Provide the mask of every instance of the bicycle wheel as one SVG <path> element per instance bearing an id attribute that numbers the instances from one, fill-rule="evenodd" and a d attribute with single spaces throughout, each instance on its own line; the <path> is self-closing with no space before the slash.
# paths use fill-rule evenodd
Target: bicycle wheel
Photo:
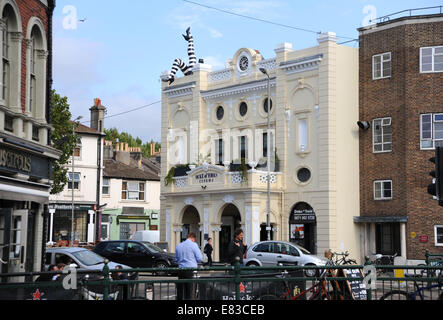
<path id="1" fill-rule="evenodd" d="M 381 300 L 409 300 L 409 296 L 408 293 L 402 290 L 392 290 L 383 295 L 380 299 Z"/>

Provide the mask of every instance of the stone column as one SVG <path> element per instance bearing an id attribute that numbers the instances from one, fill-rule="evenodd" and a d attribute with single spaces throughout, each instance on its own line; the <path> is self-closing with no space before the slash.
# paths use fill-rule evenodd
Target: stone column
<path id="1" fill-rule="evenodd" d="M 400 228 L 401 246 L 401 256 L 405 259 L 407 259 L 407 255 L 406 238 L 406 223 L 400 223 Z"/>

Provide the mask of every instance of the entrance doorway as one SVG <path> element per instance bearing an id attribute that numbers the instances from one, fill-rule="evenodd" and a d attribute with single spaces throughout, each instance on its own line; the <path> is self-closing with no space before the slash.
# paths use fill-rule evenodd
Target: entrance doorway
<path id="1" fill-rule="evenodd" d="M 262 223 L 260 226 L 260 241 L 267 241 L 267 231 L 266 229 L 267 225 L 266 223 Z M 271 229 L 272 227 L 270 234 L 270 240 L 274 240 L 273 234 L 273 230 L 274 226 L 275 225 L 271 224 Z"/>
<path id="2" fill-rule="evenodd" d="M 241 227 L 241 216 L 239 211 L 235 205 L 229 203 L 224 209 L 221 218 L 222 223 L 221 228 L 219 246 L 219 252 L 220 262 L 229 262 L 228 255 L 228 250 L 229 244 L 233 237 L 234 232 L 236 229 Z"/>
<path id="3" fill-rule="evenodd" d="M 200 223 L 200 217 L 197 209 L 193 206 L 188 206 L 185 210 L 182 220 L 182 224 L 181 241 L 185 241 L 189 232 L 190 234 L 191 232 L 196 234 L 196 242 L 201 248 L 201 244 Z"/>
<path id="4" fill-rule="evenodd" d="M 289 229 L 290 233 L 289 237 L 291 242 L 298 244 L 312 253 L 317 254 L 316 241 L 317 236 L 316 231 L 316 218 L 315 213 L 312 207 L 308 204 L 304 202 L 300 202 L 295 204 L 291 212 L 289 223 Z"/>
<path id="5" fill-rule="evenodd" d="M 400 223 L 376 223 L 376 252 L 385 255 L 392 255 L 396 253 L 401 256 L 400 226 Z"/>

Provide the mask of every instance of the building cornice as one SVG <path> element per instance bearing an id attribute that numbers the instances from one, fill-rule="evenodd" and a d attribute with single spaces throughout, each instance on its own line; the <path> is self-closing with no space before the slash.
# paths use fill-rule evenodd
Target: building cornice
<path id="1" fill-rule="evenodd" d="M 319 64 L 322 60 L 323 58 L 323 54 L 319 54 L 313 56 L 305 57 L 280 63 L 279 68 L 283 70 L 286 74 L 290 74 L 308 71 L 318 69 Z"/>
<path id="2" fill-rule="evenodd" d="M 193 90 L 196 86 L 196 82 L 190 82 L 192 83 L 187 83 L 183 85 L 179 85 L 167 87 L 162 91 L 170 98 L 174 98 L 189 95 L 191 95 Z"/>
<path id="3" fill-rule="evenodd" d="M 243 84 L 230 86 L 218 89 L 211 90 L 205 91 L 201 91 L 201 95 L 204 100 L 208 100 L 215 99 L 222 97 L 226 97 L 241 94 L 258 91 L 267 90 L 267 79 L 259 80 L 250 82 Z M 276 77 L 270 79 L 271 88 L 276 86 Z"/>

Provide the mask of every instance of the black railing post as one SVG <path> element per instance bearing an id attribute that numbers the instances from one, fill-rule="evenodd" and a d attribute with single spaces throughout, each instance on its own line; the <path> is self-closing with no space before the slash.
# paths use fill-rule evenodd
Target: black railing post
<path id="1" fill-rule="evenodd" d="M 110 260 L 106 259 L 104 261 L 103 273 L 103 278 L 104 276 L 103 283 L 104 287 L 103 300 L 108 300 L 109 298 L 109 267 L 108 265 L 109 261 Z"/>
<path id="2" fill-rule="evenodd" d="M 425 259 L 426 265 L 429 265 L 429 252 L 426 248 L 425 255 Z"/>
<path id="3" fill-rule="evenodd" d="M 240 300 L 240 284 L 241 280 L 240 275 L 240 258 L 238 257 L 235 258 L 236 261 L 234 266 L 235 278 L 235 294 L 236 300 Z"/>

